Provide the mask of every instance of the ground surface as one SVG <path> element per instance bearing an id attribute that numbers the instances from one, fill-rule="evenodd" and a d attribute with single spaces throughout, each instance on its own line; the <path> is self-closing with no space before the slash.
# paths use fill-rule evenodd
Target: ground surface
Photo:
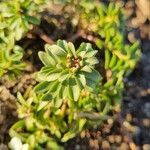
<path id="1" fill-rule="evenodd" d="M 122 150 L 139 150 L 141 149 L 146 150 L 150 150 L 150 87 L 150 42 L 148 39 L 150 36 L 149 34 L 148 19 L 143 20 L 144 16 L 137 5 L 132 0 L 126 2 L 125 9 L 126 14 L 129 18 L 127 21 L 127 40 L 133 43 L 136 38 L 141 40 L 142 57 L 136 68 L 129 78 L 125 79 L 125 83 L 126 89 L 124 93 L 121 110 L 121 114 L 116 114 L 115 120 L 110 119 L 107 121 L 96 130 L 84 131 L 76 138 L 69 141 L 65 144 L 65 150 L 97 150 L 101 149 Z M 32 66 L 27 69 L 24 75 L 14 82 L 6 81 L 7 77 L 0 79 L 0 150 L 8 149 L 6 145 L 8 141 L 8 130 L 13 122 L 17 119 L 16 109 L 15 102 L 15 96 L 17 91 L 24 92 L 27 87 L 32 86 L 36 83 L 33 79 L 33 70 Z"/>

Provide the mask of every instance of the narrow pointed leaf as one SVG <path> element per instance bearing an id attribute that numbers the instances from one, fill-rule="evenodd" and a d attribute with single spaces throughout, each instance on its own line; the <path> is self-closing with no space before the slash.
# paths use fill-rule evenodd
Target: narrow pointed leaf
<path id="1" fill-rule="evenodd" d="M 48 86 L 49 86 L 49 82 L 45 81 L 44 81 L 40 83 L 35 87 L 34 91 L 35 89 L 35 92 L 40 93 L 46 91 Z"/>

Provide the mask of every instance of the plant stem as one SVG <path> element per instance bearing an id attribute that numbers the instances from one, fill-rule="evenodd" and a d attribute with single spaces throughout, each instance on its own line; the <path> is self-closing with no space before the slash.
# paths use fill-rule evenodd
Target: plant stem
<path id="1" fill-rule="evenodd" d="M 42 31 L 43 30 L 37 27 L 36 27 L 33 29 L 33 33 L 38 36 L 44 41 L 49 44 L 53 44 L 54 42 L 51 38 Z"/>

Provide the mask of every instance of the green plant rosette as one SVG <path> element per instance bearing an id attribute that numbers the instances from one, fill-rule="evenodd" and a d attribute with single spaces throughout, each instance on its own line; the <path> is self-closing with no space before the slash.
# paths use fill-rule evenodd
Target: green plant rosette
<path id="1" fill-rule="evenodd" d="M 97 58 L 95 56 L 97 52 L 97 51 L 92 49 L 91 44 L 87 43 L 82 43 L 76 51 L 74 46 L 71 42 L 67 43 L 66 41 L 62 40 L 58 40 L 56 45 L 46 45 L 45 47 L 45 51 L 47 52 L 39 52 L 39 56 L 41 60 L 44 65 L 37 75 L 37 78 L 40 83 L 35 87 L 35 92 L 39 94 L 41 93 L 41 100 L 49 100 L 56 99 L 59 101 L 58 108 L 61 104 L 63 99 L 68 99 L 68 103 L 70 107 L 72 103 L 78 101 L 81 91 L 85 89 L 92 92 L 95 91 L 100 82 L 101 78 L 101 75 L 94 68 L 94 67 L 98 62 Z"/>
<path id="2" fill-rule="evenodd" d="M 14 75 L 12 76 L 17 75 L 19 75 L 20 74 L 23 69 L 24 71 L 25 65 L 26 64 L 22 62 L 23 53 L 23 49 L 19 46 L 15 45 L 12 51 L 7 50 L 7 47 L 6 46 L 1 44 L 0 47 L 0 77 L 4 76 L 3 75 L 7 73 L 9 76 Z"/>

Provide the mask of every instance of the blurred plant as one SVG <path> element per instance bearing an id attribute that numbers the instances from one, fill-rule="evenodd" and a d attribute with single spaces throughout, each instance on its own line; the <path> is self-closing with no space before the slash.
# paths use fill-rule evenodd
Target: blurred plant
<path id="1" fill-rule="evenodd" d="M 20 71 L 23 70 L 25 66 L 25 64 L 21 62 L 21 60 L 23 56 L 23 49 L 19 46 L 15 45 L 12 52 L 11 52 L 8 50 L 6 50 L 6 47 L 1 44 L 0 47 L 1 45 L 0 50 L 0 77 L 4 76 L 3 75 L 7 73 L 8 75 L 9 73 L 9 76 L 14 75 L 18 75 L 22 72 Z"/>
<path id="2" fill-rule="evenodd" d="M 55 132 L 56 130 L 55 125 L 52 121 L 48 116 L 50 112 L 50 102 L 48 102 L 44 101 L 39 103 L 39 101 L 33 91 L 29 91 L 27 90 L 25 95 L 24 97 L 19 93 L 17 94 L 18 100 L 17 104 L 18 108 L 18 113 L 20 120 L 14 124 L 11 128 L 9 133 L 12 138 L 9 144 L 9 148 L 13 150 L 18 150 L 18 147 L 28 147 L 27 150 L 41 149 L 45 148 L 46 149 L 62 150 L 62 147 L 58 145 L 56 141 L 52 138 L 51 137 L 51 132 Z M 57 117 L 58 121 L 60 120 Z"/>
<path id="3" fill-rule="evenodd" d="M 116 103 L 120 104 L 120 100 L 122 96 L 122 92 L 124 88 L 124 84 L 123 79 L 131 73 L 135 66 L 141 55 L 139 47 L 139 43 L 138 41 L 133 44 L 134 45 L 125 44 L 124 33 L 124 17 L 122 12 L 120 8 L 112 3 L 110 3 L 108 7 L 101 5 L 96 5 L 96 8 L 99 20 L 98 25 L 96 30 L 97 36 L 98 37 L 95 41 L 95 43 L 102 53 L 104 53 L 104 67 L 106 74 L 106 81 L 103 87 L 104 91 L 106 91 L 106 95 L 111 95 L 109 96 L 112 102 L 112 104 Z"/>
<path id="4" fill-rule="evenodd" d="M 3 28 L 6 29 L 2 31 L 4 32 L 3 35 L 11 34 L 10 33 L 14 35 L 15 40 L 20 40 L 31 27 L 32 24 L 39 24 L 40 22 L 40 21 L 37 17 L 37 12 L 39 12 L 40 11 L 38 6 L 41 6 L 42 2 L 43 4 L 45 0 L 14 0 L 10 2 L 9 0 L 2 0 L 0 3 L 0 14 L 1 20 L 3 20 L 4 21 Z"/>
<path id="5" fill-rule="evenodd" d="M 108 34 L 113 35 L 115 34 L 115 29 L 117 29 L 117 31 L 123 31 L 124 29 L 124 15 L 122 14 L 122 10 L 119 6 L 114 4 L 115 3 L 110 3 L 107 7 L 106 5 L 102 3 L 96 2 L 92 5 L 91 4 L 91 0 L 83 0 L 80 4 L 81 14 L 79 19 L 80 23 L 81 24 L 79 24 L 82 29 L 86 31 L 86 28 L 89 33 L 93 32 L 97 35 L 98 34 L 101 38 L 105 38 Z M 89 25 L 89 21 L 90 19 L 90 23 Z M 109 32 L 108 30 L 109 28 Z M 82 13 L 83 12 L 85 13 Z"/>
<path id="6" fill-rule="evenodd" d="M 23 51 L 20 47 L 15 45 L 15 42 L 21 39 L 29 29 L 31 29 L 32 24 L 39 24 L 40 22 L 39 18 L 37 15 L 40 10 L 38 6 L 40 6 L 46 1 L 44 0 L 13 0 L 11 1 L 7 0 L 4 0 L 0 1 L 0 76 L 4 75 L 5 73 L 17 75 L 22 71 L 20 70 L 24 70 L 24 63 L 20 60 L 23 56 Z"/>

